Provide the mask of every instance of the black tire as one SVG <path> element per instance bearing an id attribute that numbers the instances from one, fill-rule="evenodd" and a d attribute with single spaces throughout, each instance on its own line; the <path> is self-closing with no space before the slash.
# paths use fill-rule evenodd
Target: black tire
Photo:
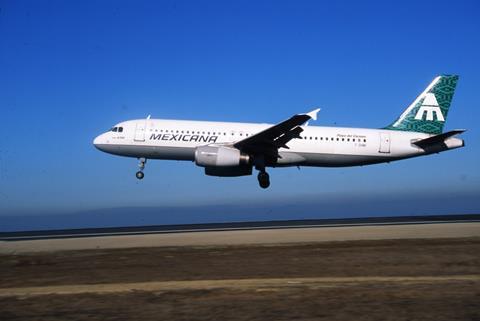
<path id="1" fill-rule="evenodd" d="M 268 181 L 261 181 L 259 184 L 261 188 L 265 189 L 269 187 L 270 185 L 270 181 L 266 180 Z"/>
<path id="2" fill-rule="evenodd" d="M 138 171 L 137 173 L 136 171 L 136 178 L 140 180 L 144 178 L 144 173 L 142 171 Z"/>
<path id="3" fill-rule="evenodd" d="M 260 172 L 258 175 L 258 181 L 261 188 L 265 189 L 269 187 L 270 186 L 270 182 L 268 173 L 264 172 Z"/>

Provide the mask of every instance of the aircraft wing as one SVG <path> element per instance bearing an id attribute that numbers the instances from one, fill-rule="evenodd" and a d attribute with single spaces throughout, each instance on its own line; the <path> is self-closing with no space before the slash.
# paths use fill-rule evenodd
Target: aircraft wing
<path id="1" fill-rule="evenodd" d="M 278 149 L 283 147 L 288 149 L 287 143 L 294 138 L 300 138 L 300 134 L 303 130 L 300 126 L 302 125 L 311 119 L 315 120 L 317 119 L 317 115 L 320 109 L 316 109 L 308 113 L 295 115 L 288 119 L 278 124 L 272 126 L 258 133 L 233 144 L 234 147 L 248 154 L 260 154 L 278 157 Z"/>

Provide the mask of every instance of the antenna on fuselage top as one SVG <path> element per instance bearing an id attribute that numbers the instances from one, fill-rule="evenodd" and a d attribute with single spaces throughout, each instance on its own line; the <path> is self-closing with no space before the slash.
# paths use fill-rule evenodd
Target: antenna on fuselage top
<path id="1" fill-rule="evenodd" d="M 151 117 L 151 115 L 149 114 L 146 119 L 149 120 Z"/>

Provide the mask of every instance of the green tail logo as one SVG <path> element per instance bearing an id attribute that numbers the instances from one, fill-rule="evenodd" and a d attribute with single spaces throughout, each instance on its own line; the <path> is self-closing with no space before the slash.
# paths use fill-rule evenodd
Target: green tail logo
<path id="1" fill-rule="evenodd" d="M 459 76 L 455 75 L 443 75 L 435 78 L 430 84 L 401 115 L 395 122 L 384 129 L 419 132 L 433 134 L 438 134 L 442 133 L 443 128 L 449 109 Z"/>

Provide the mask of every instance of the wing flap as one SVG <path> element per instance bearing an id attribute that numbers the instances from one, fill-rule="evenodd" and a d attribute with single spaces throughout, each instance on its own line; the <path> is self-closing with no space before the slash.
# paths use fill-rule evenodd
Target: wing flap
<path id="1" fill-rule="evenodd" d="M 278 155 L 278 148 L 288 148 L 287 143 L 294 138 L 300 138 L 300 134 L 303 130 L 300 126 L 312 119 L 316 119 L 320 109 L 316 109 L 308 113 L 295 115 L 288 119 L 278 124 L 272 126 L 258 133 L 233 144 L 233 146 L 247 153 L 256 154 L 263 154 Z"/>
<path id="2" fill-rule="evenodd" d="M 301 138 L 300 133 L 304 131 L 303 130 L 300 126 L 297 126 L 281 136 L 277 138 L 274 142 L 275 146 L 278 148 L 284 148 L 289 149 L 289 148 L 286 144 L 291 140 L 295 138 Z"/>

